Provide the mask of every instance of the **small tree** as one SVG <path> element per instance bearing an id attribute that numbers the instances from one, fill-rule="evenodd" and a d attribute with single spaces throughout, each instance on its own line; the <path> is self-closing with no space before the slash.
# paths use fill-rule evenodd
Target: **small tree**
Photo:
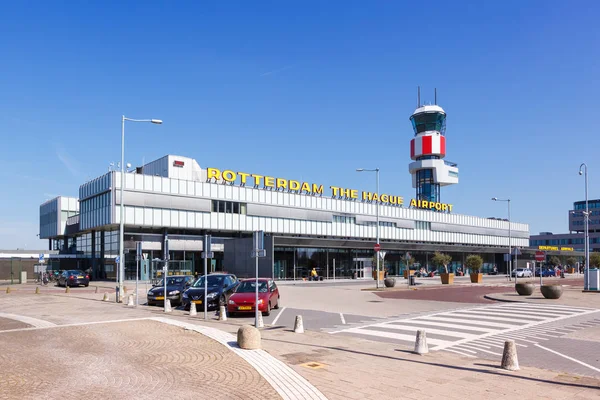
<path id="1" fill-rule="evenodd" d="M 549 261 L 549 264 L 553 266 L 557 266 L 561 264 L 561 263 L 560 259 L 556 256 L 552 256 Z"/>
<path id="2" fill-rule="evenodd" d="M 468 269 L 469 268 L 470 269 L 472 273 L 479 273 L 481 269 L 483 264 L 483 260 L 481 256 L 477 255 L 468 255 L 466 259 L 465 263 Z"/>
<path id="3" fill-rule="evenodd" d="M 410 271 L 410 267 L 412 266 L 414 262 L 414 258 L 408 253 L 400 258 L 403 260 L 406 265 L 406 267 L 407 271 Z M 410 272 L 406 272 L 408 273 Z"/>
<path id="4" fill-rule="evenodd" d="M 600 268 L 600 253 L 594 252 L 590 254 L 590 258 L 589 263 L 590 267 L 599 268 Z"/>
<path id="5" fill-rule="evenodd" d="M 448 271 L 448 270 L 447 266 L 452 262 L 452 258 L 450 255 L 438 252 L 435 252 L 435 253 L 431 260 L 433 264 L 437 267 L 444 267 L 445 272 L 447 275 Z"/>
<path id="6" fill-rule="evenodd" d="M 577 261 L 575 257 L 571 256 L 566 258 L 566 264 L 572 267 L 575 266 L 575 265 Z"/>

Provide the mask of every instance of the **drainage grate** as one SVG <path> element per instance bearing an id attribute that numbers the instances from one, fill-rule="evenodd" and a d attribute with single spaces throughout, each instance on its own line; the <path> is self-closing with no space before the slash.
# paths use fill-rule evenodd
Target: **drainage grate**
<path id="1" fill-rule="evenodd" d="M 326 365 L 321 363 L 315 362 L 306 362 L 308 363 L 300 364 L 300 366 L 302 366 L 313 369 L 318 369 L 326 367 L 324 366 Z"/>

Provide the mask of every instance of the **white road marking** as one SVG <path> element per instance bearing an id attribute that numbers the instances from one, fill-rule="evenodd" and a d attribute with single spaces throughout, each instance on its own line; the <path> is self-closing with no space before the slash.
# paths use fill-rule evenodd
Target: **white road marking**
<path id="1" fill-rule="evenodd" d="M 482 332 L 502 331 L 499 329 L 494 329 L 478 327 L 464 326 L 463 325 L 446 323 L 425 321 L 421 320 L 402 320 L 398 321 L 393 321 L 397 323 L 408 324 L 415 324 L 428 326 L 432 326 L 453 328 L 457 328 L 463 330 Z"/>
<path id="2" fill-rule="evenodd" d="M 446 349 L 446 351 L 451 352 L 464 356 L 472 358 L 476 358 L 477 357 L 469 354 L 463 353 L 460 351 L 459 351 L 452 349 Z"/>
<path id="3" fill-rule="evenodd" d="M 455 318 L 451 318 L 435 316 L 426 317 L 427 320 L 450 322 L 464 323 L 474 325 L 489 327 L 508 328 L 512 328 L 516 326 L 514 325 L 483 321 Z M 418 318 L 414 320 L 419 320 Z"/>
<path id="4" fill-rule="evenodd" d="M 469 353 L 476 354 L 477 352 L 473 350 L 466 349 L 460 346 L 456 346 L 460 351 L 464 351 Z"/>
<path id="5" fill-rule="evenodd" d="M 362 328 L 352 328 L 345 331 L 345 332 L 350 333 L 354 333 L 375 336 L 386 338 L 395 339 L 405 341 L 415 341 L 416 337 L 411 335 L 407 335 L 394 333 L 390 332 L 380 331 Z M 432 339 L 428 338 L 427 340 L 428 344 L 443 346 L 448 345 L 454 342 L 437 339 Z"/>
<path id="6" fill-rule="evenodd" d="M 7 313 L 0 312 L 0 317 L 15 320 L 31 325 L 36 328 L 47 328 L 57 325 L 53 323 L 48 321 L 26 316 Z M 29 329 L 27 328 L 21 328 L 24 329 Z"/>
<path id="7" fill-rule="evenodd" d="M 343 313 L 339 313 L 342 324 L 346 324 L 346 323 Z"/>
<path id="8" fill-rule="evenodd" d="M 283 307 L 279 312 L 275 318 L 272 322 L 271 325 L 275 325 L 280 317 L 283 313 L 285 311 L 286 307 Z"/>
<path id="9" fill-rule="evenodd" d="M 477 343 L 486 344 L 484 345 L 489 346 L 497 348 L 503 349 L 503 346 L 499 344 L 491 343 L 488 342 L 483 340 L 478 340 L 475 342 L 471 342 L 473 343 Z M 487 348 L 489 348 L 488 346 Z"/>
<path id="10" fill-rule="evenodd" d="M 453 314 L 465 317 L 471 317 L 471 318 L 476 316 L 481 319 L 485 319 L 496 320 L 502 322 L 504 322 L 527 323 L 528 321 L 524 319 L 519 319 L 511 318 L 500 316 L 491 315 L 483 313 L 476 311 L 464 311 Z"/>
<path id="11" fill-rule="evenodd" d="M 391 329 L 411 331 L 416 332 L 420 330 L 424 330 L 428 333 L 452 337 L 466 338 L 468 337 L 475 338 L 479 336 L 477 335 L 452 331 L 443 330 L 431 328 L 424 328 L 402 325 L 395 324 L 389 323 L 383 323 L 377 324 L 372 326 Z"/>
<path id="12" fill-rule="evenodd" d="M 538 344 L 535 345 L 540 348 L 555 354 L 564 358 L 572 361 L 589 368 L 597 372 L 600 372 L 600 369 L 599 369 L 581 361 L 563 354 L 551 349 L 545 347 Z"/>
<path id="13" fill-rule="evenodd" d="M 472 344 L 474 343 L 469 343 L 469 346 L 477 351 L 478 351 L 494 355 L 498 356 L 502 356 L 503 355 L 496 352 L 494 352 L 487 350 L 479 348 L 477 347 L 479 346 Z M 462 345 L 465 346 L 467 345 Z"/>

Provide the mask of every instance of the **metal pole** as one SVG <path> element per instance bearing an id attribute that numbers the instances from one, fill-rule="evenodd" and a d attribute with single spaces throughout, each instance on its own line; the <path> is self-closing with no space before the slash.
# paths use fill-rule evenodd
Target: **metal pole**
<path id="1" fill-rule="evenodd" d="M 586 163 L 585 166 L 585 202 L 586 206 L 585 225 L 585 254 L 586 260 L 585 264 L 584 281 L 584 290 L 589 290 L 589 224 L 588 194 L 588 175 L 587 171 L 588 169 Z"/>
<path id="2" fill-rule="evenodd" d="M 335 258 L 333 260 L 333 279 L 335 282 L 336 277 L 336 273 Z"/>
<path id="3" fill-rule="evenodd" d="M 255 296 L 255 327 L 259 329 L 259 314 L 258 293 L 258 288 L 259 282 L 258 278 L 259 270 L 258 244 L 258 240 L 257 239 L 255 246 L 255 262 L 256 278 L 255 283 L 256 281 Z"/>
<path id="4" fill-rule="evenodd" d="M 512 276 L 512 249 L 511 224 L 511 220 L 510 203 L 511 199 L 508 199 L 508 207 L 509 237 L 509 280 L 511 280 Z"/>
<path id="5" fill-rule="evenodd" d="M 208 282 L 207 265 L 208 255 L 206 246 L 208 239 L 207 235 L 205 233 L 203 250 L 204 264 L 204 276 L 205 280 L 204 285 L 204 297 L 203 301 L 204 307 L 204 319 L 206 320 L 208 319 L 207 314 L 208 310 L 207 305 L 207 297 L 208 287 L 207 280 Z"/>
<path id="6" fill-rule="evenodd" d="M 326 276 L 327 274 L 326 278 L 329 279 L 329 265 L 328 252 L 328 248 L 326 251 Z"/>
<path id="7" fill-rule="evenodd" d="M 516 264 L 515 271 L 519 270 L 518 269 L 518 252 L 516 247 L 515 256 L 515 266 Z M 515 285 L 518 281 L 518 272 L 515 272 Z"/>
<path id="8" fill-rule="evenodd" d="M 377 198 L 376 211 L 377 215 L 376 222 L 377 225 L 376 230 L 376 241 L 379 248 L 380 242 L 380 234 L 379 211 L 379 168 L 376 168 L 376 188 L 378 199 Z M 376 288 L 380 288 L 380 281 L 379 283 L 380 275 L 380 268 L 379 253 L 375 251 L 376 258 L 377 280 L 376 284 Z"/>
<path id="9" fill-rule="evenodd" d="M 116 275 L 117 281 L 117 288 L 116 290 L 117 294 L 115 297 L 116 302 L 121 302 L 121 299 L 123 291 L 123 282 L 124 260 L 124 203 L 123 199 L 124 195 L 124 185 L 125 181 L 124 174 L 124 163 L 125 135 L 124 131 L 125 125 L 125 117 L 123 114 L 122 119 L 121 150 L 121 158 L 120 179 L 121 183 L 120 192 L 120 212 L 119 235 L 119 261 L 118 270 Z"/>
<path id="10" fill-rule="evenodd" d="M 136 302 L 136 308 L 139 304 L 138 299 L 139 296 L 138 291 L 138 283 L 139 271 L 140 257 L 136 255 L 136 290 L 135 294 Z"/>
<path id="11" fill-rule="evenodd" d="M 168 272 L 169 256 L 168 239 L 165 239 L 165 265 L 163 269 L 164 292 L 164 301 L 163 299 L 164 306 L 164 310 L 166 313 L 167 309 L 167 282 Z"/>

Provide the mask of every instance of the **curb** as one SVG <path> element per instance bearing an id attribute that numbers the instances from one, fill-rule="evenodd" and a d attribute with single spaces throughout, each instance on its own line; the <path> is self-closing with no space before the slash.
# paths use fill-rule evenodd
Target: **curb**
<path id="1" fill-rule="evenodd" d="M 495 297 L 494 298 L 492 294 L 488 294 L 483 296 L 485 299 L 493 301 L 511 303 L 527 303 L 529 302 L 517 300 L 501 299 Z"/>

